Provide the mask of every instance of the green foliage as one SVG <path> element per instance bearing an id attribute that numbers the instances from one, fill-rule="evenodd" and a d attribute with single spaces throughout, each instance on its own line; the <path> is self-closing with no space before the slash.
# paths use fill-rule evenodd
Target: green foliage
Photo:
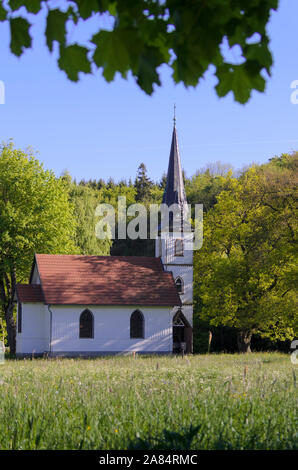
<path id="1" fill-rule="evenodd" d="M 6 323 L 2 317 L 1 312 L 0 313 L 0 343 L 1 341 L 5 344 L 3 345 L 6 345 L 7 339 L 7 332 Z"/>
<path id="2" fill-rule="evenodd" d="M 32 153 L 24 152 L 14 148 L 13 144 L 9 144 L 2 147 L 0 155 L 0 253 L 1 267 L 6 269 L 12 267 L 16 270 L 19 282 L 27 280 L 31 266 L 34 252 L 45 253 L 69 253 L 76 249 L 71 239 L 75 225 L 71 208 L 68 201 L 68 193 L 63 182 L 55 177 L 51 171 L 44 170 L 42 166 Z"/>
<path id="3" fill-rule="evenodd" d="M 2 2 L 4 1 L 0 0 L 0 21 L 2 22 L 6 19 L 7 15 L 7 11 L 5 9 L 2 4 L 4 3 Z"/>
<path id="4" fill-rule="evenodd" d="M 96 207 L 100 202 L 99 198 L 96 195 L 95 191 L 88 187 L 72 185 L 70 189 L 70 199 L 74 207 L 74 215 L 77 221 L 74 241 L 79 250 L 80 254 L 91 255 L 108 255 L 110 252 L 111 241 L 107 239 L 103 240 L 97 239 L 95 235 L 95 226 L 96 222 L 95 217 L 95 211 Z"/>
<path id="5" fill-rule="evenodd" d="M 294 370 L 288 354 L 253 354 L 248 356 L 211 354 L 199 356 L 171 357 L 152 356 L 148 357 L 106 357 L 94 359 L 39 359 L 19 361 L 6 360 L 5 366 L 0 366 L 0 449 L 20 449 L 24 450 L 43 449 L 87 449 L 100 450 L 119 449 L 157 449 L 168 450 L 235 449 L 284 450 L 297 449 L 297 393 Z"/>
<path id="6" fill-rule="evenodd" d="M 192 209 L 194 210 L 194 204 L 203 204 L 203 208 L 206 213 L 216 204 L 217 197 L 220 193 L 225 187 L 227 181 L 225 176 L 212 176 L 208 170 L 203 173 L 198 173 L 190 178 L 186 180 L 185 186 L 187 197 L 188 203 L 192 205 Z"/>
<path id="7" fill-rule="evenodd" d="M 60 47 L 60 57 L 58 61 L 59 67 L 67 73 L 69 79 L 73 81 L 78 81 L 78 76 L 79 72 L 90 73 L 91 71 L 91 66 L 88 60 L 87 54 L 88 52 L 87 48 L 74 44 L 67 47 Z"/>
<path id="8" fill-rule="evenodd" d="M 11 0 L 6 3 L 0 0 L 0 21 L 11 21 L 11 51 L 18 56 L 27 48 L 31 48 L 31 37 L 29 31 L 33 15 L 38 15 L 42 4 L 46 4 L 49 9 L 46 21 L 45 35 L 48 48 L 52 53 L 54 40 L 59 43 L 58 66 L 67 73 L 69 80 L 78 81 L 80 72 L 91 73 L 93 65 L 101 70 L 106 81 L 112 81 L 118 71 L 125 79 L 130 71 L 137 83 L 146 93 L 152 94 L 155 86 L 161 86 L 159 71 L 160 66 L 166 64 L 172 69 L 175 83 L 181 82 L 186 86 L 196 86 L 203 77 L 209 66 L 213 64 L 218 83 L 216 89 L 218 96 L 223 96 L 232 91 L 237 102 L 244 103 L 249 99 L 252 90 L 264 91 L 265 85 L 263 72 L 270 76 L 272 60 L 266 28 L 272 10 L 277 10 L 278 0 L 252 0 L 248 3 L 241 0 L 209 0 L 167 0 L 163 2 L 156 0 L 136 0 L 132 1 L 112 0 L 73 0 L 68 2 L 68 9 L 63 5 L 52 9 L 46 0 Z M 73 29 L 95 17 L 98 21 L 98 30 L 83 44 L 69 44 L 66 25 L 71 24 Z M 224 51 L 226 43 L 231 50 L 234 46 L 239 46 L 241 52 L 240 63 L 234 64 L 227 59 Z M 26 18 L 16 15 L 23 5 L 30 15 Z M 106 29 L 102 28 L 108 15 L 111 27 Z"/>
<path id="9" fill-rule="evenodd" d="M 31 37 L 29 33 L 30 24 L 26 19 L 19 17 L 15 18 L 11 18 L 10 21 L 11 40 L 10 45 L 11 51 L 17 56 L 21 56 L 25 48 L 31 48 Z"/>
<path id="10" fill-rule="evenodd" d="M 76 248 L 72 240 L 75 226 L 72 210 L 68 200 L 68 192 L 62 179 L 57 179 L 51 171 L 46 171 L 31 152 L 24 152 L 14 148 L 13 143 L 1 146 L 0 153 L 0 309 L 6 320 L 9 344 L 12 354 L 14 350 L 15 326 L 13 316 L 14 302 L 16 283 L 28 281 L 34 253 L 69 253 L 76 252 Z"/>
<path id="11" fill-rule="evenodd" d="M 136 197 L 136 201 L 141 202 L 143 202 L 148 201 L 151 195 L 151 188 L 153 185 L 152 181 L 148 178 L 147 174 L 147 170 L 145 164 L 143 163 L 142 162 L 138 168 L 137 176 L 135 181 Z"/>
<path id="12" fill-rule="evenodd" d="M 41 4 L 42 0 L 9 0 L 9 5 L 14 12 L 23 6 L 24 6 L 28 12 L 33 13 L 35 14 L 39 12 L 41 8 Z"/>
<path id="13" fill-rule="evenodd" d="M 223 64 L 225 65 L 218 67 L 217 77 L 218 75 L 219 81 L 216 90 L 219 97 L 224 97 L 232 90 L 234 94 L 235 100 L 243 104 L 249 100 L 252 88 L 261 92 L 265 91 L 265 80 L 260 74 L 262 67 L 259 66 L 257 74 L 254 68 L 250 68 L 250 64 L 248 62 L 240 65 Z"/>
<path id="14" fill-rule="evenodd" d="M 148 206 L 151 203 L 160 203 L 162 198 L 163 191 L 146 176 L 134 185 L 130 182 L 122 181 L 116 182 L 110 178 L 106 183 L 101 179 L 97 180 L 95 179 L 87 181 L 83 180 L 77 186 L 75 183 L 71 184 L 71 179 L 67 173 L 64 177 L 69 183 L 71 199 L 74 204 L 75 212 L 75 216 L 78 221 L 75 239 L 81 253 L 98 254 L 109 254 L 109 248 L 112 255 L 139 256 L 154 256 L 155 249 L 154 240 L 143 240 L 117 239 L 118 229 L 118 197 L 125 197 L 127 206 L 137 203 L 137 188 L 139 188 L 139 195 L 144 198 L 141 202 Z M 114 207 L 116 220 L 116 238 L 112 241 L 112 245 L 106 240 L 97 240 L 94 235 L 94 229 L 96 221 L 94 217 L 94 212 L 96 205 L 101 203 L 105 203 L 110 204 Z M 133 217 L 127 217 L 127 225 L 132 218 Z"/>
<path id="15" fill-rule="evenodd" d="M 48 12 L 46 32 L 45 31 L 46 36 L 48 49 L 52 52 L 53 50 L 53 41 L 58 41 L 64 47 L 66 40 L 66 24 L 68 17 L 67 13 L 61 11 L 57 9 L 55 9 Z"/>
<path id="16" fill-rule="evenodd" d="M 204 242 L 203 247 L 195 258 L 195 297 L 200 300 L 200 318 L 216 326 L 223 325 L 236 328 L 240 331 L 260 334 L 261 336 L 283 341 L 294 337 L 298 330 L 297 305 L 297 272 L 295 260 L 297 253 L 297 209 L 295 203 L 297 188 L 297 173 L 292 161 L 291 169 L 286 169 L 275 166 L 272 170 L 272 164 L 251 169 L 238 179 L 230 177 L 226 188 L 217 197 L 218 203 L 208 212 L 204 222 Z M 291 158 L 297 161 L 297 155 L 293 154 Z"/>
<path id="17" fill-rule="evenodd" d="M 277 167 L 292 170 L 290 169 L 297 170 L 298 168 L 298 156 L 297 152 L 292 153 L 294 154 L 287 154 L 283 153 L 281 156 L 276 156 L 270 159 L 269 160 L 271 169 L 272 168 Z M 269 167 L 268 163 L 266 167 Z"/>

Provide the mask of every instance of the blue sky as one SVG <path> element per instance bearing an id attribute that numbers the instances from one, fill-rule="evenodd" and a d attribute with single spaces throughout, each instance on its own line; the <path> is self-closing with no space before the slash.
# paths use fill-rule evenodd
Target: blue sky
<path id="1" fill-rule="evenodd" d="M 152 179 L 158 180 L 167 168 L 172 128 L 173 104 L 177 105 L 177 127 L 183 168 L 188 176 L 207 164 L 219 160 L 239 168 L 253 162 L 261 163 L 276 155 L 298 149 L 298 106 L 291 103 L 291 82 L 298 79 L 297 32 L 298 0 L 281 0 L 278 12 L 273 14 L 269 26 L 271 46 L 275 63 L 265 94 L 253 93 L 251 100 L 244 106 L 234 102 L 232 95 L 219 99 L 213 89 L 217 81 L 209 72 L 196 89 L 173 84 L 170 70 L 163 66 L 161 75 L 163 86 L 157 89 L 152 97 L 145 95 L 131 79 L 126 81 L 118 77 L 111 85 L 106 83 L 99 73 L 88 76 L 82 75 L 79 83 L 75 84 L 67 80 L 65 73 L 59 70 L 54 56 L 48 53 L 42 33 L 44 26 L 42 21 L 34 27 L 37 33 L 32 50 L 26 52 L 19 60 L 9 52 L 9 34 L 7 25 L 0 24 L 0 80 L 4 81 L 6 89 L 6 103 L 0 106 L 0 141 L 14 140 L 16 146 L 22 148 L 30 146 L 39 153 L 38 157 L 45 167 L 54 170 L 58 176 L 65 168 L 77 179 L 102 178 L 107 179 L 111 176 L 116 180 L 123 178 L 135 177 L 138 165 L 144 162 Z"/>

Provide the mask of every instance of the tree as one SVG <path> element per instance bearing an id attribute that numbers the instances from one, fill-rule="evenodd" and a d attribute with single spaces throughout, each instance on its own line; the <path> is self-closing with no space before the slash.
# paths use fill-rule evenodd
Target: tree
<path id="1" fill-rule="evenodd" d="M 144 163 L 141 163 L 138 168 L 137 175 L 135 182 L 136 196 L 136 201 L 139 202 L 148 201 L 150 198 L 150 189 L 152 188 L 153 184 L 149 177 L 147 175 L 147 171 L 146 167 Z"/>
<path id="2" fill-rule="evenodd" d="M 205 167 L 197 171 L 196 175 L 203 174 L 207 174 L 211 176 L 224 176 L 231 172 L 233 173 L 233 167 L 232 165 L 228 163 L 224 163 L 220 161 L 217 161 L 212 163 L 208 163 Z"/>
<path id="3" fill-rule="evenodd" d="M 13 315 L 16 286 L 16 282 L 27 282 L 32 264 L 34 252 L 45 253 L 72 253 L 77 251 L 72 238 L 74 233 L 75 223 L 71 207 L 68 200 L 68 191 L 63 178 L 57 179 L 51 171 L 46 171 L 32 153 L 15 149 L 12 143 L 3 145 L 0 149 L 0 284 L 0 307 L 5 318 L 10 352 L 15 354 L 15 324 Z"/>
<path id="4" fill-rule="evenodd" d="M 164 172 L 162 175 L 162 176 L 159 183 L 159 188 L 164 191 L 166 187 L 167 181 L 167 174 Z"/>
<path id="5" fill-rule="evenodd" d="M 193 211 L 195 204 L 203 204 L 204 211 L 206 212 L 210 209 L 215 205 L 217 201 L 217 197 L 220 193 L 225 187 L 227 179 L 225 176 L 211 176 L 209 170 L 207 170 L 203 173 L 198 172 L 193 176 L 189 179 L 187 179 L 185 187 L 187 196 L 188 203 L 192 205 Z"/>
<path id="6" fill-rule="evenodd" d="M 265 86 L 264 71 L 270 76 L 272 60 L 266 28 L 272 10 L 277 10 L 279 0 L 207 0 L 133 0 L 74 0 L 52 8 L 49 0 L 0 0 L 0 21 L 9 22 L 11 38 L 10 47 L 13 54 L 20 56 L 27 49 L 32 47 L 31 26 L 34 15 L 43 18 L 41 11 L 46 12 L 46 23 L 45 34 L 47 46 L 51 53 L 54 49 L 54 43 L 58 43 L 58 64 L 71 81 L 78 81 L 80 72 L 87 74 L 98 68 L 102 69 L 103 76 L 109 82 L 113 80 L 118 71 L 125 79 L 130 71 L 137 83 L 146 93 L 152 94 L 154 85 L 161 86 L 159 71 L 160 65 L 167 64 L 172 70 L 175 83 L 181 82 L 186 86 L 196 86 L 211 64 L 218 81 L 215 92 L 221 97 L 232 91 L 236 100 L 243 104 L 249 99 L 252 90 L 264 91 Z M 69 42 L 68 31 L 73 35 L 75 30 L 91 18 L 97 19 L 97 31 L 83 44 Z M 226 58 L 226 45 L 231 49 L 235 46 L 239 46 L 241 53 L 233 63 Z M 108 15 L 110 20 L 110 28 L 104 29 Z"/>
<path id="7" fill-rule="evenodd" d="M 197 253 L 195 262 L 196 276 L 195 295 L 201 299 L 202 305 L 200 317 L 216 327 L 221 325 L 238 328 L 238 351 L 249 352 L 252 334 L 257 333 L 264 337 L 283 340 L 292 339 L 297 330 L 297 272 L 295 260 L 296 256 L 297 211 L 293 203 L 297 195 L 297 183 L 294 170 L 280 170 L 273 173 L 266 168 L 251 168 L 242 178 L 237 179 L 230 177 L 229 187 L 218 196 L 218 203 L 208 212 L 204 222 L 204 239 L 203 248 Z"/>
<path id="8" fill-rule="evenodd" d="M 100 202 L 98 194 L 90 187 L 72 185 L 70 189 L 70 199 L 74 207 L 74 215 L 77 221 L 77 223 L 74 237 L 75 243 L 79 250 L 80 254 L 91 255 L 108 255 L 110 252 L 111 241 L 107 239 L 101 240 L 97 239 L 95 233 L 95 226 L 96 222 L 95 215 L 95 211 L 96 207 Z"/>

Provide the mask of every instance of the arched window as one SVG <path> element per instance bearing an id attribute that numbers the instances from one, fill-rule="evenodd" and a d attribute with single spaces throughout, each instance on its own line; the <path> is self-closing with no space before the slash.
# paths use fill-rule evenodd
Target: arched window
<path id="1" fill-rule="evenodd" d="M 92 313 L 87 309 L 82 312 L 80 316 L 79 329 L 79 337 L 82 338 L 93 338 L 94 336 L 94 318 Z"/>
<path id="2" fill-rule="evenodd" d="M 139 310 L 135 310 L 132 314 L 130 318 L 130 338 L 144 338 L 144 319 L 143 315 Z"/>
<path id="3" fill-rule="evenodd" d="M 179 294 L 183 294 L 184 290 L 184 285 L 183 280 L 179 277 L 177 277 L 175 281 L 175 282 L 177 289 L 177 290 Z"/>
<path id="4" fill-rule="evenodd" d="M 175 242 L 175 256 L 183 256 L 184 247 L 183 246 L 183 240 L 181 239 L 177 239 Z"/>

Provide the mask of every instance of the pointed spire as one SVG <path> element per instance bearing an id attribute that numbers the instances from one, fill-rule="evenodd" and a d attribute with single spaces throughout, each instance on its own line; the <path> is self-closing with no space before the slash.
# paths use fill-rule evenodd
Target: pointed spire
<path id="1" fill-rule="evenodd" d="M 174 124 L 174 128 L 176 125 L 176 104 L 174 104 L 174 116 L 173 120 Z"/>
<path id="2" fill-rule="evenodd" d="M 179 150 L 177 134 L 176 125 L 176 106 L 174 106 L 174 124 L 172 136 L 172 140 L 169 161 L 167 177 L 167 182 L 166 187 L 164 193 L 162 202 L 169 206 L 172 204 L 179 204 L 182 208 L 187 203 L 183 179 Z"/>

